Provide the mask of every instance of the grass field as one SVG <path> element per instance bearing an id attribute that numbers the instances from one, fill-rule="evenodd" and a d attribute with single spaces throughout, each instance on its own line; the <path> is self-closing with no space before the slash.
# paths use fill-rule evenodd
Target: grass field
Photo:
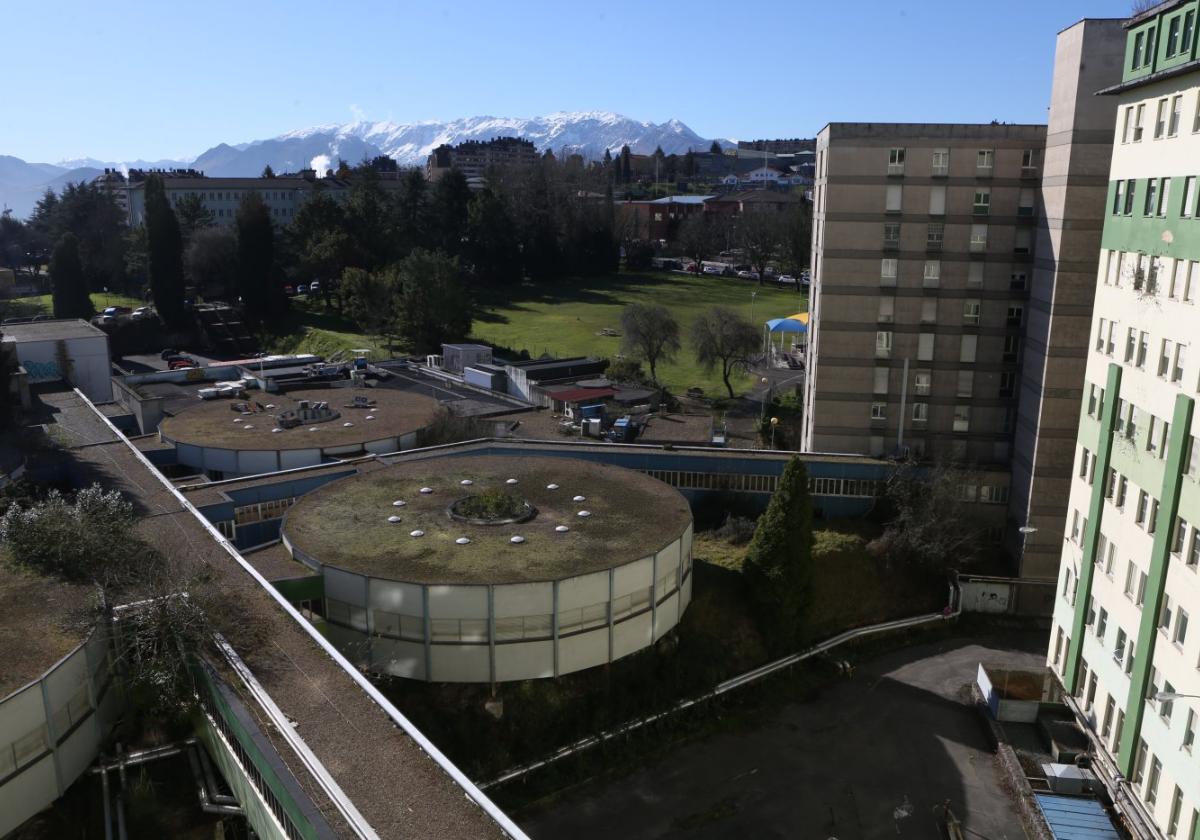
<path id="1" fill-rule="evenodd" d="M 807 309 L 807 297 L 791 290 L 731 278 L 665 273 L 613 275 L 542 285 L 524 285 L 495 299 L 481 301 L 472 332 L 475 339 L 520 350 L 525 348 L 535 357 L 543 353 L 559 356 L 584 355 L 612 357 L 620 352 L 620 338 L 597 335 L 604 328 L 620 329 L 620 311 L 628 303 L 657 303 L 670 309 L 680 324 L 685 336 L 684 346 L 675 361 L 660 365 L 659 376 L 676 393 L 694 386 L 702 387 L 707 395 L 720 396 L 724 390 L 718 372 L 707 373 L 699 367 L 685 338 L 695 316 L 715 305 L 724 305 L 759 324 L 770 318 L 786 316 Z M 735 390 L 745 390 L 751 382 L 748 376 L 740 376 L 735 383 Z"/>
<path id="2" fill-rule="evenodd" d="M 52 314 L 52 302 L 50 294 L 15 298 L 0 301 L 0 312 L 3 317 L 31 317 L 43 314 Z M 143 300 L 114 293 L 94 293 L 90 295 L 93 305 L 98 312 L 109 306 L 124 306 L 135 308 L 145 305 Z"/>

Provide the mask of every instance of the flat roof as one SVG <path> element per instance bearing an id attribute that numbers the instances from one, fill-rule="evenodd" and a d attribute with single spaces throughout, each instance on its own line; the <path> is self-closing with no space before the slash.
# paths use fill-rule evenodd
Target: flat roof
<path id="1" fill-rule="evenodd" d="M 692 519 L 687 501 L 676 489 L 644 474 L 623 468 L 571 458 L 494 456 L 443 456 L 405 462 L 372 472 L 332 482 L 302 497 L 287 513 L 282 530 L 289 543 L 318 562 L 372 576 L 416 583 L 510 583 L 561 579 L 607 569 L 653 554 L 681 535 Z M 446 508 L 461 498 L 497 488 L 532 505 L 538 514 L 526 522 L 501 525 L 476 525 L 452 520 Z M 524 543 L 512 544 L 512 536 L 524 537 Z M 472 542 L 463 546 L 455 541 L 464 537 Z"/>
<path id="2" fill-rule="evenodd" d="M 240 401 L 221 398 L 208 401 L 195 400 L 197 404 L 161 421 L 160 431 L 164 438 L 179 443 L 243 451 L 258 450 L 272 451 L 348 445 L 397 436 L 420 430 L 433 421 L 440 406 L 435 399 L 415 391 L 376 387 L 307 389 L 275 394 L 252 391 L 248 403 L 262 405 L 266 410 L 245 415 L 231 410 L 231 404 Z M 310 423 L 276 432 L 275 415 L 297 407 L 300 400 L 325 401 L 342 416 L 332 420 Z M 365 396 L 377 403 L 372 409 L 346 408 L 357 396 Z"/>
<path id="3" fill-rule="evenodd" d="M 20 343 L 33 341 L 58 340 L 77 338 L 108 338 L 106 333 L 82 319 L 59 319 L 0 325 L 4 340 L 10 340 Z"/>
<path id="4" fill-rule="evenodd" d="M 88 622 L 88 607 L 96 591 L 93 586 L 62 581 L 19 568 L 5 561 L 0 564 L 0 645 L 0 661 L 5 664 L 0 670 L 0 699 L 38 678 L 82 642 L 91 628 Z"/>
<path id="5" fill-rule="evenodd" d="M 160 478 L 137 457 L 127 442 L 109 430 L 109 441 L 86 445 L 65 432 L 69 454 L 91 479 L 125 494 L 141 517 L 137 532 L 159 550 L 181 563 L 182 574 L 212 575 L 225 590 L 241 593 L 263 623 L 261 635 L 243 639 L 237 626 L 220 627 L 260 683 L 293 724 L 293 728 L 380 837 L 416 837 L 449 840 L 504 837 L 501 827 L 467 796 L 464 789 L 408 733 L 394 723 L 375 701 L 233 557 Z M 320 805 L 320 788 L 298 758 L 286 762 L 304 789 L 314 796 L 338 837 L 356 836 L 334 807 Z M 81 414 L 94 414 L 89 404 L 69 391 L 63 393 L 59 415 L 74 415 L 72 427 L 87 427 Z M 269 737 L 273 724 L 263 718 L 254 698 L 242 697 Z M 286 751 L 290 748 L 276 737 L 277 748 Z M 0 614 L 6 626 L 10 617 Z"/>

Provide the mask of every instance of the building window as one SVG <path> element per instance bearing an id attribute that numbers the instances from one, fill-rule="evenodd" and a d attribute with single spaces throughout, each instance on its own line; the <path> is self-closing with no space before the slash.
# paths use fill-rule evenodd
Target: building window
<path id="1" fill-rule="evenodd" d="M 929 215 L 934 216 L 945 216 L 946 186 L 930 186 L 929 199 Z"/>
<path id="2" fill-rule="evenodd" d="M 914 394 L 923 396 L 930 394 L 931 384 L 931 373 L 928 371 L 917 371 L 914 376 Z"/>
<path id="3" fill-rule="evenodd" d="M 960 362 L 965 363 L 974 363 L 976 359 L 978 337 L 975 335 L 963 335 L 961 338 L 960 353 Z"/>
<path id="4" fill-rule="evenodd" d="M 966 405 L 957 405 L 954 407 L 953 426 L 953 432 L 968 432 L 970 428 L 970 406 Z"/>
<path id="5" fill-rule="evenodd" d="M 880 402 L 873 402 L 871 405 L 871 421 L 882 421 L 886 420 L 886 403 Z"/>
<path id="6" fill-rule="evenodd" d="M 1021 170 L 1033 170 L 1037 168 L 1037 149 L 1026 149 L 1022 151 Z M 1021 173 L 1026 175 L 1026 172 Z"/>
<path id="7" fill-rule="evenodd" d="M 1023 291 L 1027 289 L 1028 285 L 1027 276 L 1026 272 L 1012 272 L 1010 275 L 1010 290 L 1017 291 Z"/>
<path id="8" fill-rule="evenodd" d="M 1033 189 L 1025 187 L 1020 189 L 1018 197 L 1018 202 L 1017 215 L 1020 217 L 1033 217 L 1035 208 L 1035 194 Z"/>
<path id="9" fill-rule="evenodd" d="M 971 262 L 968 267 L 967 285 L 971 286 L 982 286 L 984 278 L 984 263 L 980 262 Z"/>
<path id="10" fill-rule="evenodd" d="M 1185 178 L 1182 200 L 1179 209 L 1180 216 L 1184 218 L 1188 218 L 1192 216 L 1196 200 L 1196 176 L 1189 176 Z"/>
<path id="11" fill-rule="evenodd" d="M 1170 381 L 1174 384 L 1178 384 L 1182 382 L 1183 376 L 1183 369 L 1186 358 L 1186 346 L 1181 343 L 1176 343 L 1174 353 L 1172 364 L 1171 377 Z"/>
<path id="12" fill-rule="evenodd" d="M 889 369 L 885 367 L 877 367 L 874 371 L 874 394 L 879 395 L 888 393 L 889 379 Z"/>
<path id="13" fill-rule="evenodd" d="M 902 199 L 903 187 L 898 184 L 889 184 L 886 188 L 885 211 L 889 213 L 899 213 L 902 209 Z"/>
<path id="14" fill-rule="evenodd" d="M 1180 123 L 1182 114 L 1182 95 L 1176 95 L 1172 97 L 1170 105 L 1170 113 L 1167 132 L 1168 137 L 1175 137 L 1178 133 Z"/>
<path id="15" fill-rule="evenodd" d="M 990 175 L 994 167 L 994 151 L 990 149 L 982 149 L 977 151 L 977 159 L 976 163 L 977 175 Z"/>
<path id="16" fill-rule="evenodd" d="M 1194 571 L 1200 564 L 1200 530 L 1192 529 L 1190 537 L 1188 554 L 1186 560 L 1186 565 Z"/>
<path id="17" fill-rule="evenodd" d="M 1022 254 L 1026 254 L 1030 253 L 1032 240 L 1032 230 L 1025 228 L 1019 228 L 1015 231 L 1014 246 L 1014 253 Z"/>
<path id="18" fill-rule="evenodd" d="M 944 239 L 944 231 L 945 227 L 943 223 L 929 223 L 927 230 L 927 250 L 938 251 L 942 250 Z"/>
<path id="19" fill-rule="evenodd" d="M 886 282 L 881 283 L 881 285 L 889 285 L 894 286 L 897 278 L 897 271 L 898 261 L 893 258 L 885 258 L 881 260 L 881 281 L 891 281 L 890 283 Z"/>
<path id="20" fill-rule="evenodd" d="M 980 320 L 980 300 L 965 300 L 963 304 L 963 321 L 964 325 L 977 326 Z"/>
<path id="21" fill-rule="evenodd" d="M 923 277 L 923 285 L 926 287 L 938 287 L 940 279 L 940 260 L 926 260 L 924 264 Z"/>
<path id="22" fill-rule="evenodd" d="M 973 214 L 978 215 L 988 215 L 990 211 L 990 189 L 986 188 L 977 188 L 974 193 L 973 206 Z"/>
<path id="23" fill-rule="evenodd" d="M 974 371 L 968 370 L 961 370 L 957 372 L 957 381 L 956 396 L 967 398 L 972 397 L 973 391 Z"/>
<path id="24" fill-rule="evenodd" d="M 1137 351 L 1135 361 L 1135 366 L 1139 369 L 1144 369 L 1145 363 L 1148 353 L 1148 333 L 1144 331 L 1139 332 Z"/>
<path id="25" fill-rule="evenodd" d="M 1175 785 L 1172 797 L 1167 828 L 1167 836 L 1171 838 L 1177 838 L 1182 807 L 1183 794 L 1179 786 Z"/>
<path id="26" fill-rule="evenodd" d="M 902 175 L 904 171 L 905 152 L 905 148 L 891 148 L 889 152 L 888 166 L 887 173 L 890 175 Z"/>
<path id="27" fill-rule="evenodd" d="M 1095 627 L 1095 631 L 1098 641 L 1103 642 L 1106 632 L 1108 616 L 1107 610 L 1101 607 L 1098 611 Z"/>
<path id="28" fill-rule="evenodd" d="M 936 298 L 927 298 L 921 301 L 920 324 L 937 324 L 937 312 L 938 302 Z"/>
<path id="29" fill-rule="evenodd" d="M 1170 19 L 1168 26 L 1168 33 L 1166 45 L 1166 58 L 1174 57 L 1179 51 L 1179 42 L 1181 19 L 1178 15 Z"/>
<path id="30" fill-rule="evenodd" d="M 1188 627 L 1189 617 L 1185 609 L 1179 608 L 1176 615 L 1173 639 L 1173 643 L 1180 647 L 1185 646 Z"/>
<path id="31" fill-rule="evenodd" d="M 923 361 L 930 361 L 933 359 L 935 338 L 934 334 L 930 333 L 920 333 L 918 340 L 918 360 Z"/>
<path id="32" fill-rule="evenodd" d="M 1137 504 L 1135 510 L 1135 524 L 1143 528 L 1148 517 L 1150 496 L 1143 490 L 1139 490 Z M 1127 589 L 1126 594 L 1130 594 Z"/>
<path id="33" fill-rule="evenodd" d="M 1115 710 L 1115 699 L 1110 695 L 1106 695 L 1106 700 L 1101 725 L 1101 737 L 1107 739 L 1110 734 Z"/>
<path id="34" fill-rule="evenodd" d="M 1159 757 L 1154 757 L 1151 762 L 1148 776 L 1146 780 L 1145 795 L 1145 802 L 1150 806 L 1156 805 L 1157 799 L 1157 792 L 1160 779 L 1162 766 Z"/>
<path id="35" fill-rule="evenodd" d="M 1161 185 L 1156 207 L 1156 215 L 1159 217 L 1166 217 L 1169 205 L 1169 195 L 1171 182 L 1171 178 L 1166 177 L 1161 179 Z"/>
<path id="36" fill-rule="evenodd" d="M 1182 745 L 1182 748 L 1186 750 L 1190 753 L 1195 741 L 1196 717 L 1195 711 L 1189 707 L 1186 717 Z"/>
<path id="37" fill-rule="evenodd" d="M 949 149 L 942 148 L 933 150 L 931 168 L 931 175 L 940 177 L 948 175 L 949 169 L 949 160 L 950 154 Z M 944 187 L 943 189 L 943 198 L 944 196 Z"/>
<path id="38" fill-rule="evenodd" d="M 1189 11 L 1184 14 L 1181 36 L 1180 47 L 1180 51 L 1184 53 L 1190 52 L 1194 31 L 1195 15 L 1194 11 Z"/>
<path id="39" fill-rule="evenodd" d="M 1020 349 L 1020 339 L 1018 335 L 1009 334 L 1004 337 L 1002 356 L 1002 361 L 1009 363 L 1014 363 L 1018 361 Z"/>
<path id="40" fill-rule="evenodd" d="M 890 358 L 892 350 L 893 333 L 889 331 L 878 331 L 876 334 L 876 358 Z"/>
<path id="41" fill-rule="evenodd" d="M 883 227 L 883 246 L 885 249 L 898 248 L 900 241 L 900 223 L 885 223 Z"/>
<path id="42" fill-rule="evenodd" d="M 926 423 L 928 419 L 928 403 L 913 403 L 912 412 L 912 421 L 915 423 Z"/>
<path id="43" fill-rule="evenodd" d="M 1151 178 L 1147 180 L 1147 189 L 1144 201 L 1143 212 L 1143 216 L 1153 216 L 1157 209 L 1157 199 L 1158 179 Z"/>
<path id="44" fill-rule="evenodd" d="M 892 323 L 894 320 L 894 309 L 895 299 L 891 297 L 881 296 L 879 300 L 878 322 L 883 323 Z"/>
<path id="45" fill-rule="evenodd" d="M 1160 139 L 1165 135 L 1166 129 L 1167 117 L 1168 99 L 1163 98 L 1158 101 L 1156 108 L 1156 115 L 1154 133 L 1154 139 Z"/>
<path id="46" fill-rule="evenodd" d="M 1132 131 L 1134 123 L 1134 106 L 1127 106 L 1124 111 L 1122 132 L 1121 137 L 1121 142 L 1126 144 L 1132 141 Z"/>
<path id="47" fill-rule="evenodd" d="M 987 224 L 972 224 L 970 230 L 970 251 L 977 253 L 985 251 L 987 246 Z"/>

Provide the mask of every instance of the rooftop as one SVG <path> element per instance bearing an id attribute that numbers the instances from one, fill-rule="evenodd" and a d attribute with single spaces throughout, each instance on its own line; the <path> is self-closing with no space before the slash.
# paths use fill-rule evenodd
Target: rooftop
<path id="1" fill-rule="evenodd" d="M 108 338 L 103 331 L 81 319 L 58 319 L 2 325 L 3 340 L 11 340 L 19 343 L 36 341 L 102 337 Z"/>
<path id="2" fill-rule="evenodd" d="M 237 400 L 219 399 L 200 402 L 163 421 L 159 428 L 164 438 L 180 443 L 241 450 L 287 450 L 355 444 L 406 434 L 422 429 L 434 419 L 439 407 L 436 399 L 411 391 L 377 387 L 369 389 L 337 388 L 299 390 L 281 394 L 252 393 L 249 403 L 256 412 L 245 415 L 230 409 Z M 310 423 L 276 432 L 275 415 L 297 407 L 300 400 L 327 401 L 341 416 L 332 420 Z M 365 396 L 376 402 L 375 406 L 367 409 L 345 407 L 357 396 Z"/>
<path id="3" fill-rule="evenodd" d="M 350 668 L 341 666 L 279 602 L 235 559 L 236 553 L 219 543 L 213 532 L 182 503 L 165 481 L 137 456 L 128 443 L 109 430 L 108 441 L 76 440 L 68 429 L 59 438 L 81 479 L 123 491 L 142 518 L 137 531 L 160 551 L 192 564 L 191 573 L 213 575 L 224 590 L 244 595 L 244 601 L 265 624 L 262 643 L 237 650 L 273 700 L 294 724 L 293 728 L 379 836 L 403 838 L 501 838 L 504 833 L 437 762 L 366 693 Z M 318 785 L 295 754 L 285 753 L 285 760 L 340 837 L 356 836 L 337 810 L 317 791 Z M 68 391 L 58 395 L 59 416 L 71 420 L 69 428 L 91 428 L 81 414 L 97 416 L 87 402 Z M 16 630 L 11 616 L 0 612 L 0 626 Z M 270 735 L 272 724 L 263 718 L 259 726 Z M 237 628 L 221 628 L 236 641 Z M 248 708 L 258 709 L 252 697 L 245 697 Z"/>
<path id="4" fill-rule="evenodd" d="M 678 537 L 692 519 L 688 504 L 678 491 L 639 472 L 570 458 L 546 457 L 453 456 L 409 461 L 368 474 L 335 481 L 301 498 L 287 513 L 283 533 L 294 548 L 319 562 L 369 575 L 416 583 L 507 583 L 559 579 L 607 569 L 649 555 Z M 471 525 L 451 519 L 446 508 L 459 498 L 498 488 L 536 507 L 537 515 L 527 522 L 504 525 Z M 525 538 L 519 545 L 509 541 L 516 535 Z M 465 536 L 470 544 L 455 543 Z"/>
<path id="5" fill-rule="evenodd" d="M 0 660 L 5 665 L 0 670 L 0 699 L 40 676 L 83 641 L 89 629 L 84 613 L 90 605 L 96 589 L 88 585 L 67 583 L 13 567 L 5 561 L 0 564 Z"/>

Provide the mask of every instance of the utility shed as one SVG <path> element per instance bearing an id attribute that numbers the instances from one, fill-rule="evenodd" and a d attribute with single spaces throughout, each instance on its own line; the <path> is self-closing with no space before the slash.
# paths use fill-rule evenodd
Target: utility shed
<path id="1" fill-rule="evenodd" d="M 4 325 L 2 331 L 6 352 L 11 342 L 19 364 L 27 371 L 29 384 L 58 381 L 65 381 L 78 388 L 94 403 L 112 402 L 111 369 L 108 338 L 103 331 L 80 319 L 63 319 Z"/>
<path id="2" fill-rule="evenodd" d="M 486 345 L 474 344 L 442 344 L 444 364 L 444 370 L 456 373 L 462 373 L 466 367 L 482 364 L 492 364 L 492 348 Z"/>

